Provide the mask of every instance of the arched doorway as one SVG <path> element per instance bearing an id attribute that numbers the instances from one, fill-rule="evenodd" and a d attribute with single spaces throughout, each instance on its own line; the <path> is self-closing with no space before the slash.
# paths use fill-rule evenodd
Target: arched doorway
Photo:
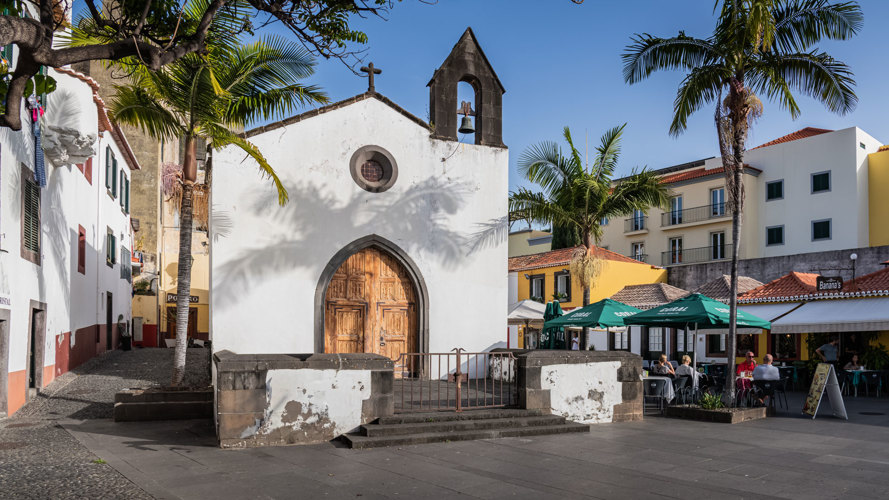
<path id="1" fill-rule="evenodd" d="M 323 351 L 327 353 L 377 353 L 397 361 L 402 353 L 418 352 L 419 346 L 418 296 L 416 286 L 407 268 L 393 254 L 378 246 L 368 246 L 349 255 L 331 275 L 324 299 Z"/>

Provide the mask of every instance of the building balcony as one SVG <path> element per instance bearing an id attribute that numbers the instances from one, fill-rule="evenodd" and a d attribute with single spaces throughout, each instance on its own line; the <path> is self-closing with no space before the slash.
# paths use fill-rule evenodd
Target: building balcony
<path id="1" fill-rule="evenodd" d="M 726 211 L 725 203 L 720 203 L 703 206 L 690 208 L 681 210 L 669 211 L 661 214 L 661 227 L 667 228 L 673 226 L 687 225 L 720 221 L 730 217 L 732 215 Z"/>
<path id="2" fill-rule="evenodd" d="M 624 232 L 625 234 L 632 233 L 640 233 L 648 231 L 648 218 L 646 215 L 641 217 L 634 217 L 625 219 L 625 227 Z"/>
<path id="3" fill-rule="evenodd" d="M 648 254 L 642 253 L 632 253 L 628 255 L 629 258 L 642 262 L 647 262 L 648 256 Z"/>
<path id="4" fill-rule="evenodd" d="M 723 245 L 684 249 L 677 251 L 670 251 L 662 252 L 662 267 L 687 264 L 727 260 L 731 258 L 733 247 L 732 243 Z"/>

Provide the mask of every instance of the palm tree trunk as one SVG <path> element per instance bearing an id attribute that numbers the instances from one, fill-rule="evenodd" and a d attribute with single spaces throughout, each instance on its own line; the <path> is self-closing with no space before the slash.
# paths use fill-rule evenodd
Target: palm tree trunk
<path id="1" fill-rule="evenodd" d="M 737 313 L 738 271 L 740 232 L 742 222 L 741 211 L 733 202 L 732 217 L 732 255 L 730 277 L 730 297 L 729 301 L 730 319 L 726 350 L 728 367 L 726 381 L 726 391 L 731 401 L 735 400 L 735 363 L 737 340 L 737 327 L 736 323 Z M 738 168 L 732 174 L 735 178 L 735 185 L 740 187 L 742 168 Z M 736 188 L 734 195 L 739 195 L 740 189 Z"/>
<path id="2" fill-rule="evenodd" d="M 179 214 L 179 245 L 177 279 L 176 332 L 176 344 L 174 354 L 172 381 L 173 386 L 181 385 L 185 374 L 186 362 L 190 289 L 190 284 L 192 261 L 193 194 L 193 188 L 196 175 L 195 162 L 195 141 L 193 136 L 186 136 L 185 153 L 183 164 L 183 181 L 181 202 Z"/>

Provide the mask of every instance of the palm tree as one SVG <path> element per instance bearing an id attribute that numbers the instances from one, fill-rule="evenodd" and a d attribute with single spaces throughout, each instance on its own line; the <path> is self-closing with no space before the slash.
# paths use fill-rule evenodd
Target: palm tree
<path id="1" fill-rule="evenodd" d="M 704 39 L 689 37 L 682 30 L 676 37 L 662 38 L 637 33 L 623 55 L 625 81 L 630 84 L 639 82 L 658 70 L 682 70 L 687 72 L 675 97 L 673 118 L 669 131 L 675 136 L 684 132 L 689 116 L 706 105 L 716 104 L 715 121 L 732 214 L 732 242 L 730 323 L 727 346 L 729 366 L 725 392 L 733 402 L 735 385 L 735 369 L 738 263 L 744 194 L 742 174 L 747 135 L 753 121 L 764 110 L 759 96 L 767 97 L 796 118 L 801 114 L 792 91 L 798 91 L 819 101 L 834 113 L 843 114 L 853 110 L 858 100 L 852 89 L 854 81 L 848 66 L 813 47 L 823 39 L 845 40 L 855 35 L 862 27 L 863 17 L 859 6 L 853 1 L 833 3 L 828 0 L 724 0 L 712 35 Z"/>
<path id="2" fill-rule="evenodd" d="M 272 181 L 278 191 L 278 201 L 282 205 L 288 201 L 287 191 L 274 171 L 257 147 L 235 131 L 258 119 L 269 119 L 290 113 L 300 105 L 326 102 L 327 98 L 315 87 L 302 85 L 299 81 L 313 74 L 314 61 L 304 49 L 278 38 L 270 38 L 248 45 L 234 47 L 231 43 L 214 45 L 206 55 L 190 54 L 156 72 L 152 72 L 139 65 L 132 66 L 131 84 L 116 87 L 117 93 L 109 108 L 116 121 L 140 128 L 157 140 L 185 140 L 178 228 L 180 232 L 177 283 L 176 343 L 172 384 L 180 385 L 184 377 L 191 273 L 191 247 L 193 220 L 193 194 L 197 173 L 195 144 L 199 138 L 207 141 L 212 151 L 231 145 L 240 148 L 258 164 L 262 175 Z"/>
<path id="3" fill-rule="evenodd" d="M 520 173 L 541 188 L 542 192 L 522 188 L 510 194 L 509 212 L 518 214 L 530 221 L 579 234 L 581 245 L 572 257 L 572 273 L 578 277 L 583 289 L 583 306 L 589 305 L 591 284 L 598 274 L 599 268 L 595 253 L 591 251 L 602 239 L 602 219 L 626 216 L 637 210 L 647 211 L 651 207 L 667 207 L 670 193 L 653 172 L 643 169 L 625 178 L 613 181 L 612 178 L 619 160 L 624 124 L 608 131 L 602 136 L 592 164 L 585 167 L 574 144 L 568 127 L 564 128 L 563 134 L 568 146 L 567 155 L 556 142 L 546 141 L 531 147 L 522 154 L 518 163 Z M 585 342 L 588 331 L 584 329 Z"/>

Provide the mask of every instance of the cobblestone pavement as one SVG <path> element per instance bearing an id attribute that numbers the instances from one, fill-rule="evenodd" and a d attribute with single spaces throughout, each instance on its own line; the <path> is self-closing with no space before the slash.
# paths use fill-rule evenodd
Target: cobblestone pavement
<path id="1" fill-rule="evenodd" d="M 153 498 L 85 448 L 57 422 L 62 419 L 111 419 L 114 393 L 127 388 L 167 385 L 171 374 L 172 349 L 137 349 L 132 351 L 112 351 L 92 359 L 73 371 L 63 375 L 44 388 L 36 399 L 28 403 L 11 417 L 0 420 L 0 498 L 106 499 L 115 498 Z M 186 385 L 209 386 L 208 349 L 189 349 Z"/>

